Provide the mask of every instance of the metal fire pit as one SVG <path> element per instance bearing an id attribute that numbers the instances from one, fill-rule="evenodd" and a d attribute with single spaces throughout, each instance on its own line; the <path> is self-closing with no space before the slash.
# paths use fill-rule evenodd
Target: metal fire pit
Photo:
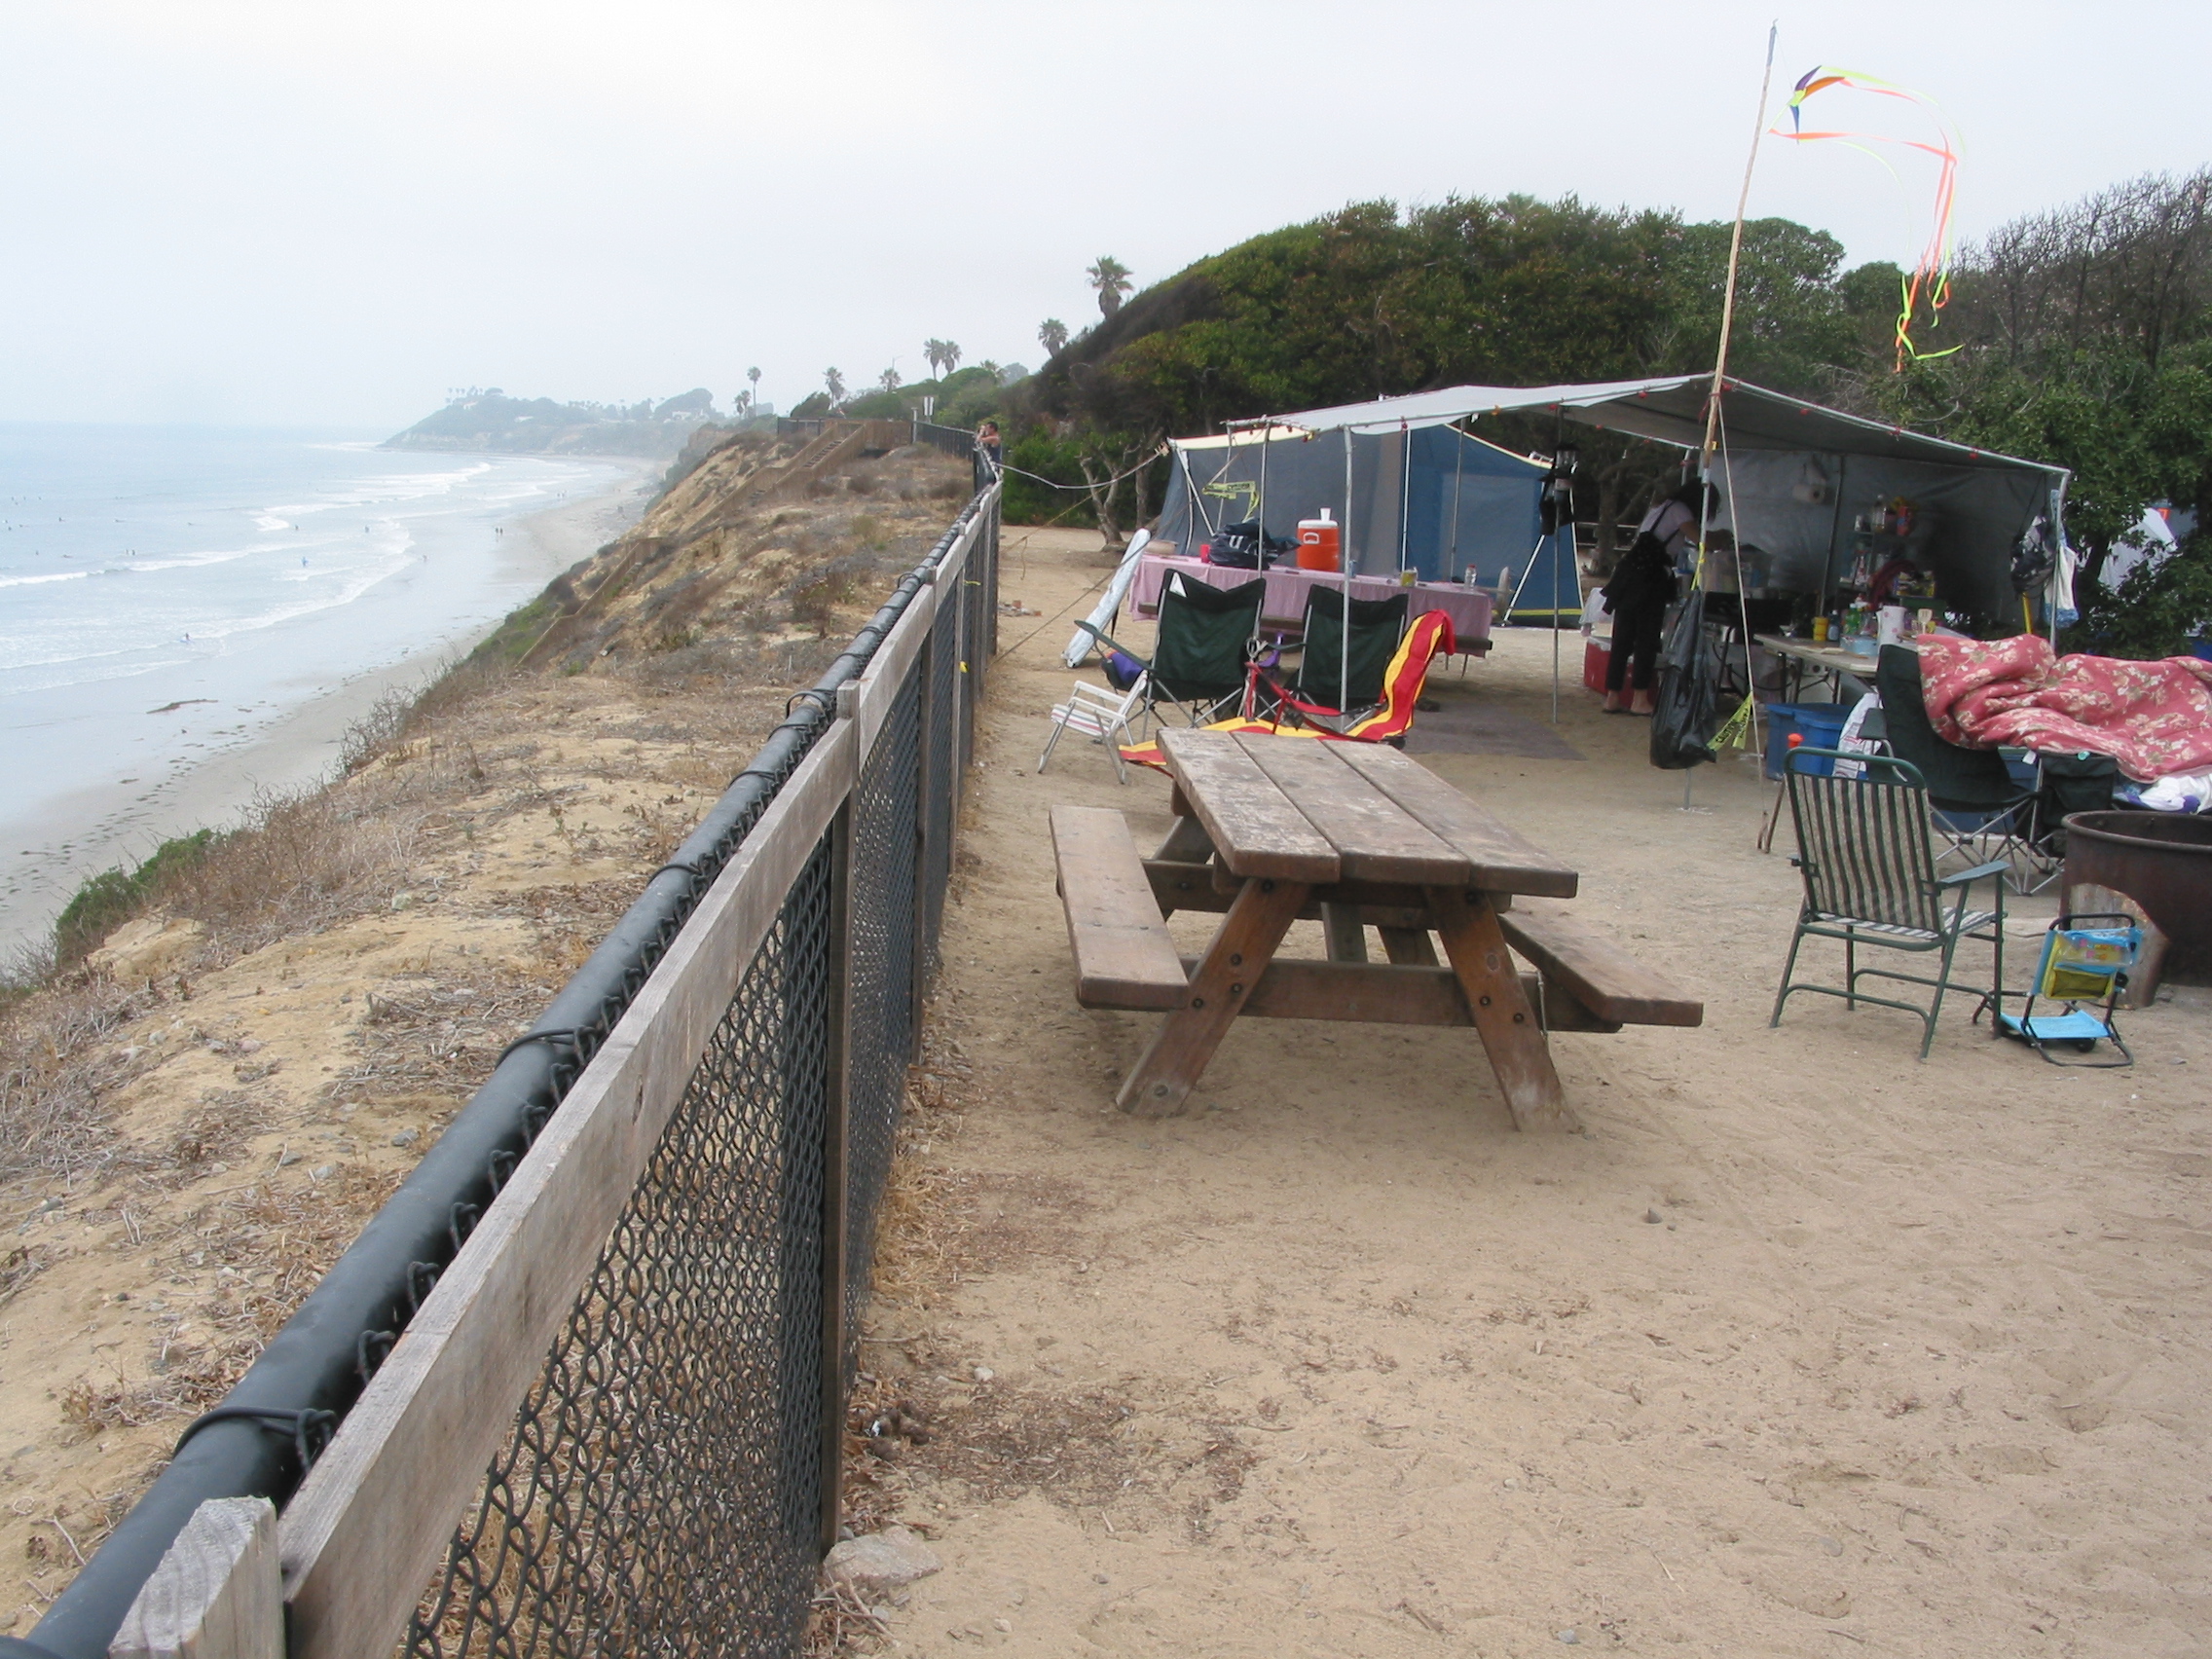
<path id="1" fill-rule="evenodd" d="M 2065 887 L 2093 882 L 2132 897 L 2170 940 L 2162 977 L 2192 983 L 2212 983 L 2212 815 L 2185 815 L 2124 810 L 2082 812 L 2066 818 Z"/>

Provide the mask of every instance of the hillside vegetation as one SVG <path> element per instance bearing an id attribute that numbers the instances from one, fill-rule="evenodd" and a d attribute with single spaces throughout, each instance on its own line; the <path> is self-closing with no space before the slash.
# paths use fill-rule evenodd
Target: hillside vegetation
<path id="1" fill-rule="evenodd" d="M 1529 386 L 1709 371 L 1717 344 L 1731 226 L 1684 221 L 1677 213 L 1513 197 L 1404 208 L 1374 201 L 1254 238 L 1152 285 L 1072 341 L 1002 399 L 1013 464 L 1081 494 L 1009 478 L 1009 517 L 1095 523 L 1112 537 L 1149 517 L 1165 483 L 1162 461 L 1107 490 L 1099 482 L 1137 469 L 1164 437 L 1218 431 L 1224 422 L 1466 383 Z M 2212 552 L 2199 530 L 2163 568 L 2140 571 L 2117 597 L 2092 579 L 2110 549 L 2153 501 L 2172 504 L 2184 529 L 2212 513 L 2212 169 L 2182 177 L 2150 175 L 2006 226 L 1961 255 L 1942 313 L 1922 306 L 1911 330 L 1922 356 L 1899 368 L 1895 338 L 1902 274 L 1887 262 L 1849 267 L 1833 236 L 1779 217 L 1747 223 L 1729 364 L 1735 378 L 2073 469 L 2068 523 L 2086 559 L 2081 644 L 2132 655 L 2165 653 L 2212 619 Z M 1586 434 L 1576 513 L 1608 528 L 1641 509 L 1647 488 L 1677 461 L 1656 446 Z M 1482 434 L 1518 448 L 1548 451 L 1557 436 L 1549 417 L 1485 420 Z"/>

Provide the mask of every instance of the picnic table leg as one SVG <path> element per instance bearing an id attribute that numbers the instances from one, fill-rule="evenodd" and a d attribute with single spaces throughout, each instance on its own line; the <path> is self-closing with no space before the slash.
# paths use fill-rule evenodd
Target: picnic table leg
<path id="1" fill-rule="evenodd" d="M 1320 906 L 1328 959 L 1335 962 L 1363 963 L 1368 960 L 1365 933 L 1358 906 L 1323 901 Z"/>
<path id="2" fill-rule="evenodd" d="M 1386 927 L 1378 929 L 1383 945 L 1387 961 L 1393 965 L 1437 966 L 1438 962 L 1434 947 L 1426 929 Z"/>
<path id="3" fill-rule="evenodd" d="M 1567 1102 L 1541 1027 L 1530 1005 L 1492 904 L 1484 895 L 1454 889 L 1425 889 L 1430 910 L 1517 1127 L 1578 1131 L 1580 1124 Z"/>
<path id="4" fill-rule="evenodd" d="M 1213 856 L 1214 846 L 1202 824 L 1196 816 L 1178 817 L 1155 856 L 1156 860 L 1182 863 L 1203 864 Z"/>
<path id="5" fill-rule="evenodd" d="M 1275 880 L 1248 880 L 1240 890 L 1192 977 L 1186 1005 L 1167 1013 L 1158 1033 L 1122 1087 L 1117 1103 L 1124 1111 L 1152 1117 L 1179 1114 L 1223 1037 L 1310 893 L 1307 884 Z"/>

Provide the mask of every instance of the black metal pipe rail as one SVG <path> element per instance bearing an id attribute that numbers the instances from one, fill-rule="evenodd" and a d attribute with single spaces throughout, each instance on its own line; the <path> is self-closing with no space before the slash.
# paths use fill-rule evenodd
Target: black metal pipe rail
<path id="1" fill-rule="evenodd" d="M 27 1641 L 0 1636 L 0 1659 L 101 1659 L 138 1591 L 203 1500 L 263 1495 L 282 1505 L 498 1192 L 743 839 L 834 718 L 837 689 L 857 678 L 984 502 L 978 495 L 817 682 L 792 698 L 784 720 L 526 1034 L 508 1047 L 488 1079 L 216 1409 L 187 1427 L 168 1465 L 47 1611 Z"/>

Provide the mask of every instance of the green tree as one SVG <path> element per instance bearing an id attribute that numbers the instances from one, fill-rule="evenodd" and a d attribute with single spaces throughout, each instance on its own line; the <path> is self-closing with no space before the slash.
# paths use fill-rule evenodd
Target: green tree
<path id="1" fill-rule="evenodd" d="M 846 399 L 846 384 L 840 370 L 833 366 L 825 371 L 825 389 L 830 410 L 834 412 L 841 409 Z"/>
<path id="2" fill-rule="evenodd" d="M 1068 327 L 1057 318 L 1047 318 L 1039 327 L 1038 338 L 1050 356 L 1056 356 L 1066 346 L 1070 337 Z"/>
<path id="3" fill-rule="evenodd" d="M 932 367 L 933 373 L 941 376 L 948 376 L 956 369 L 961 355 L 961 349 L 956 343 L 933 338 L 925 343 L 925 354 Z"/>

